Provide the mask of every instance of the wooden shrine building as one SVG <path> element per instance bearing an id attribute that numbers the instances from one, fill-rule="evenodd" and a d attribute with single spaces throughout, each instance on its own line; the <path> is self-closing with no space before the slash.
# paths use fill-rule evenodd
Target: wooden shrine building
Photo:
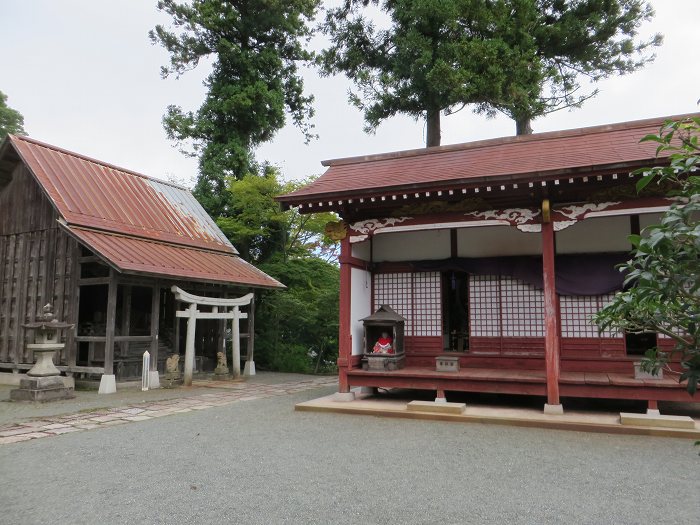
<path id="1" fill-rule="evenodd" d="M 635 375 L 634 364 L 650 346 L 673 347 L 672 341 L 652 334 L 635 335 L 611 331 L 600 332 L 590 318 L 621 289 L 623 277 L 614 267 L 630 256 L 629 236 L 656 222 L 672 202 L 656 184 L 637 195 L 633 170 L 660 163 L 654 142 L 639 143 L 641 137 L 658 132 L 664 118 L 481 141 L 471 143 L 327 161 L 327 171 L 309 186 L 279 198 L 286 207 L 296 207 L 302 213 L 333 210 L 343 221 L 328 229 L 341 240 L 339 383 L 341 393 L 355 386 L 436 390 L 442 399 L 447 391 L 486 392 L 547 396 L 546 411 L 561 412 L 560 397 L 591 397 L 647 400 L 653 408 L 658 400 L 691 401 L 690 396 L 672 373 L 661 379 Z M 387 305 L 406 320 L 404 337 L 405 367 L 392 371 L 363 366 L 363 352 L 375 342 L 363 342 L 363 320 L 383 305 Z"/>
<path id="2" fill-rule="evenodd" d="M 175 317 L 178 305 L 170 287 L 176 286 L 191 293 L 209 297 L 234 298 L 259 288 L 283 288 L 279 282 L 245 262 L 187 189 L 27 138 L 9 135 L 0 147 L 0 372 L 22 372 L 31 367 L 34 358 L 25 348 L 26 334 L 21 325 L 35 320 L 45 303 L 53 303 L 56 318 L 76 325 L 67 335 L 65 351 L 54 359 L 60 370 L 70 373 L 117 375 L 117 379 L 140 377 L 143 351 L 151 352 L 151 370 L 161 370 L 169 353 L 183 353 L 186 321 Z M 222 320 L 199 320 L 196 332 L 196 362 L 199 370 L 212 370 L 227 335 Z M 252 353 L 252 314 L 242 336 L 248 335 L 248 353 Z"/>

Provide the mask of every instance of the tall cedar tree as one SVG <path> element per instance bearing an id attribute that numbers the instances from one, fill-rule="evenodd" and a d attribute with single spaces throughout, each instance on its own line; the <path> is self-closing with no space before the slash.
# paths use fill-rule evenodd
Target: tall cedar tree
<path id="1" fill-rule="evenodd" d="M 7 96 L 0 90 L 0 142 L 9 134 L 27 135 L 23 127 L 24 123 L 24 117 L 17 111 L 7 106 Z"/>
<path id="2" fill-rule="evenodd" d="M 170 65 L 161 69 L 162 76 L 179 75 L 194 68 L 206 57 L 213 61 L 212 71 L 205 83 L 208 90 L 204 103 L 195 113 L 173 105 L 169 106 L 163 120 L 169 138 L 176 141 L 186 153 L 199 156 L 200 173 L 193 193 L 213 217 L 230 216 L 231 193 L 226 190 L 226 177 L 240 178 L 263 169 L 255 163 L 252 152 L 255 147 L 272 139 L 275 133 L 284 126 L 287 112 L 308 141 L 311 137 L 312 97 L 304 95 L 302 78 L 298 75 L 298 64 L 310 60 L 313 55 L 303 47 L 310 34 L 309 24 L 315 14 L 319 0 L 194 0 L 184 3 L 171 0 L 160 0 L 156 6 L 173 17 L 173 28 L 159 25 L 149 33 L 152 42 L 161 44 L 170 52 Z"/>
<path id="3" fill-rule="evenodd" d="M 647 41 L 635 42 L 637 27 L 654 13 L 643 0 L 395 0 L 346 0 L 342 6 L 328 11 L 323 27 L 332 44 L 323 53 L 320 61 L 324 74 L 343 73 L 359 87 L 359 93 L 351 94 L 351 101 L 364 111 L 367 132 L 375 129 L 381 121 L 399 113 L 427 119 L 427 147 L 440 145 L 440 117 L 474 103 L 476 110 L 490 114 L 501 110 L 515 120 L 518 134 L 532 133 L 530 120 L 565 107 L 577 107 L 597 93 L 581 94 L 580 79 L 584 77 L 597 80 L 613 74 L 624 74 L 638 69 L 654 57 L 643 54 L 652 46 L 661 44 L 658 35 Z M 371 5 L 383 11 L 390 21 L 387 28 L 378 28 L 366 12 Z"/>

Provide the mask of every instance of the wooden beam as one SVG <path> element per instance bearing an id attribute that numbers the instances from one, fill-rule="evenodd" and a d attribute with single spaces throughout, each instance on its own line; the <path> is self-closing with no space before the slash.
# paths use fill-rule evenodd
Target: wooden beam
<path id="1" fill-rule="evenodd" d="M 110 280 L 110 277 L 98 277 L 94 278 L 82 278 L 78 279 L 78 285 L 100 285 L 109 284 Z"/>
<path id="2" fill-rule="evenodd" d="M 339 305 L 339 360 L 344 359 L 347 364 L 352 353 L 351 319 L 351 311 L 350 307 L 351 293 L 351 266 L 343 262 L 344 258 L 351 256 L 351 248 L 348 235 L 341 241 L 340 266 L 340 282 Z M 348 365 L 341 367 L 339 364 L 339 392 L 346 393 L 350 391 L 348 380 Z"/>
<path id="3" fill-rule="evenodd" d="M 558 320 L 558 299 L 555 286 L 555 275 L 554 256 L 555 256 L 553 223 L 551 221 L 542 223 L 543 268 L 544 304 L 545 326 L 545 360 L 547 383 L 547 405 L 559 405 L 560 347 Z"/>
<path id="4" fill-rule="evenodd" d="M 159 327 L 160 301 L 161 294 L 160 291 L 160 285 L 157 281 L 152 290 L 151 321 L 151 331 L 150 329 L 151 345 L 150 351 L 151 357 L 151 371 L 157 371 L 158 351 Z"/>
<path id="5" fill-rule="evenodd" d="M 105 375 L 114 375 L 114 346 L 116 314 L 117 288 L 116 274 L 114 270 L 110 268 L 110 281 L 108 287 L 108 293 L 106 319 L 106 333 L 104 357 L 104 361 Z"/>
<path id="6" fill-rule="evenodd" d="M 122 286 L 123 294 L 122 294 L 121 317 L 121 336 L 129 336 L 130 334 L 131 301 L 132 295 L 132 285 L 118 283 L 118 286 Z M 128 340 L 115 337 L 115 341 L 119 341 L 123 343 L 120 346 L 120 357 L 128 357 L 129 344 Z"/>

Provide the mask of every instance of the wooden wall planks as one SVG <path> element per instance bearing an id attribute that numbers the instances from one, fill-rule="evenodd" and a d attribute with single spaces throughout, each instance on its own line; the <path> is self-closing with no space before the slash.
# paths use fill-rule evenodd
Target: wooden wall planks
<path id="1" fill-rule="evenodd" d="M 56 317 L 67 322 L 76 322 L 77 308 L 76 264 L 78 244 L 58 227 L 58 215 L 29 172 L 23 165 L 18 165 L 13 172 L 11 181 L 0 192 L 0 362 L 18 364 L 33 362 L 33 355 L 25 349 L 27 333 L 20 325 L 36 320 L 45 304 L 52 303 Z M 56 360 L 58 364 L 67 364 L 75 353 L 72 330 L 66 334 L 66 348 Z"/>

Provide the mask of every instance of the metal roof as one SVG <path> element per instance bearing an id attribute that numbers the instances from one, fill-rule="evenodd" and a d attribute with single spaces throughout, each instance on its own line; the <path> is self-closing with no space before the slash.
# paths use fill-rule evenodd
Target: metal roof
<path id="1" fill-rule="evenodd" d="M 188 190 L 177 185 L 155 179 L 28 138 L 9 135 L 9 141 L 37 179 L 47 195 L 67 223 L 92 228 L 231 253 L 237 253 L 235 249 Z"/>
<path id="2" fill-rule="evenodd" d="M 62 227 L 119 271 L 123 272 L 270 288 L 284 288 L 282 284 L 240 258 L 237 251 L 188 190 L 175 184 L 161 181 L 29 138 L 10 135 L 0 149 L 0 159 L 5 177 L 15 153 L 31 172 L 60 216 Z"/>
<path id="3" fill-rule="evenodd" d="M 209 282 L 240 283 L 256 287 L 271 288 L 285 288 L 282 284 L 234 254 L 215 252 L 166 243 L 69 226 L 63 226 L 67 231 L 121 272 L 144 274 L 156 276 L 178 277 Z"/>
<path id="4" fill-rule="evenodd" d="M 304 188 L 278 198 L 284 203 L 291 206 L 340 197 L 359 197 L 430 188 L 447 188 L 461 184 L 472 185 L 484 182 L 534 180 L 543 177 L 568 173 L 585 175 L 588 171 L 609 167 L 636 166 L 653 160 L 656 156 L 656 144 L 652 142 L 639 143 L 643 136 L 657 132 L 664 121 L 690 115 L 681 115 L 593 127 L 494 139 L 462 144 L 326 161 L 322 163 L 330 168 L 319 178 Z"/>

